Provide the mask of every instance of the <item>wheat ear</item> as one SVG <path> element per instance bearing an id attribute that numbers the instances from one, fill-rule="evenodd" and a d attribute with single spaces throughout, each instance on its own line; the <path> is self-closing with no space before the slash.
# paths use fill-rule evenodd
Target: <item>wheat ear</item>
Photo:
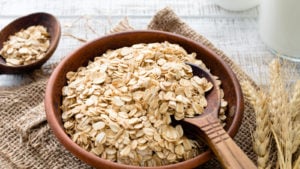
<path id="1" fill-rule="evenodd" d="M 271 118 L 271 122 L 272 122 L 271 126 L 272 132 L 276 142 L 278 150 L 278 161 L 280 169 L 292 169 L 292 152 L 293 142 L 292 137 L 293 139 L 292 129 L 291 114 L 289 110 L 288 97 L 288 93 L 286 90 L 286 85 L 284 82 L 280 64 L 279 60 L 276 59 L 271 62 L 269 67 L 270 69 L 270 89 L 269 93 L 270 97 L 269 107 Z"/>
<path id="2" fill-rule="evenodd" d="M 253 147 L 254 151 L 257 155 L 257 163 L 258 169 L 266 169 L 270 168 L 270 165 L 268 164 L 270 152 L 270 129 L 268 123 L 269 119 L 269 115 L 267 111 L 268 109 L 268 101 L 267 97 L 262 91 L 258 91 L 255 89 L 253 87 L 247 80 L 246 82 L 242 82 L 242 87 L 244 92 L 245 98 L 249 100 L 249 102 L 253 105 L 256 117 L 256 125 L 255 130 L 253 134 Z"/>

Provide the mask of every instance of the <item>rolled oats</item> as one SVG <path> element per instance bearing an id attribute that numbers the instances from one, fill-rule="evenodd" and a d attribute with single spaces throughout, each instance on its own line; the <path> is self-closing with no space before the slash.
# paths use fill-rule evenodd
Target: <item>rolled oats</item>
<path id="1" fill-rule="evenodd" d="M 102 158 L 121 163 L 142 166 L 154 166 L 171 164 L 192 158 L 199 154 L 199 146 L 197 141 L 187 138 L 181 125 L 172 126 L 172 116 L 177 120 L 181 120 L 186 117 L 193 117 L 203 112 L 207 104 L 204 94 L 212 88 L 212 84 L 204 78 L 193 76 L 191 67 L 184 62 L 192 62 L 205 69 L 205 65 L 199 60 L 195 59 L 196 53 L 189 54 L 179 45 L 165 42 L 161 43 L 139 44 L 114 50 L 109 50 L 100 57 L 97 57 L 85 67 L 81 67 L 75 72 L 67 72 L 67 85 L 62 88 L 63 99 L 61 109 L 65 130 L 78 145 Z M 220 119 L 226 120 L 225 109 L 227 102 L 222 99 L 222 107 L 220 111 Z"/>
<path id="2" fill-rule="evenodd" d="M 50 35 L 47 31 L 45 27 L 40 25 L 36 25 L 38 26 L 31 26 L 24 30 L 23 29 L 13 35 L 11 35 L 7 41 L 3 43 L 3 47 L 0 51 L 0 55 L 5 59 L 7 65 L 14 66 L 31 64 L 38 60 L 42 59 L 47 51 L 50 45 Z"/>

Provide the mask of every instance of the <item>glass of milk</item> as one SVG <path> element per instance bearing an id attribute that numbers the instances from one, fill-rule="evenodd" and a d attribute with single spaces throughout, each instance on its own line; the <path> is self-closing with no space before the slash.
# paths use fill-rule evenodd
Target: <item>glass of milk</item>
<path id="1" fill-rule="evenodd" d="M 287 59 L 300 62 L 300 0 L 261 0 L 260 3 L 259 31 L 262 39 L 265 43 L 271 50 L 273 52 L 277 55 Z"/>

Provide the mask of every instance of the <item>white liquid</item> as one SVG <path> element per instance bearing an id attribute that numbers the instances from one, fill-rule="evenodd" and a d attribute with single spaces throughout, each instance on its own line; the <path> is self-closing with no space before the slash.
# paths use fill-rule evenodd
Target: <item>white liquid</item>
<path id="1" fill-rule="evenodd" d="M 260 35 L 262 39 L 266 44 L 268 46 L 275 51 L 281 55 L 285 55 L 286 58 L 293 60 L 300 60 L 300 0 L 261 0 L 260 11 L 259 27 L 260 31 Z"/>

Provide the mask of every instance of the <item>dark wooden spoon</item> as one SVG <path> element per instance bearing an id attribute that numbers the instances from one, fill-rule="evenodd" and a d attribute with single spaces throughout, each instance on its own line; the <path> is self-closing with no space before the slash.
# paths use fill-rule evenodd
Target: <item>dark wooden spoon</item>
<path id="1" fill-rule="evenodd" d="M 191 124 L 199 128 L 203 131 L 205 139 L 208 145 L 213 152 L 221 163 L 224 168 L 229 169 L 255 169 L 257 168 L 254 164 L 232 139 L 222 127 L 218 118 L 218 114 L 221 104 L 221 100 L 220 89 L 212 75 L 201 68 L 192 64 L 186 63 L 191 66 L 194 76 L 204 77 L 213 84 L 213 88 L 206 96 L 207 102 L 208 104 L 204 111 L 201 115 L 191 118 L 184 118 L 184 122 Z"/>
<path id="2" fill-rule="evenodd" d="M 8 40 L 9 36 L 14 34 L 22 29 L 25 29 L 31 26 L 36 25 L 40 25 L 45 26 L 50 35 L 50 45 L 45 55 L 42 59 L 38 60 L 35 62 L 27 65 L 13 66 L 8 66 L 6 63 L 4 58 L 0 55 L 0 74 L 8 74 L 25 73 L 40 67 L 41 66 L 48 60 L 55 50 L 59 42 L 61 34 L 61 29 L 59 21 L 53 15 L 46 13 L 35 13 L 19 18 L 9 24 L 0 31 L 0 49 L 2 49 L 3 45 L 4 42 Z"/>

